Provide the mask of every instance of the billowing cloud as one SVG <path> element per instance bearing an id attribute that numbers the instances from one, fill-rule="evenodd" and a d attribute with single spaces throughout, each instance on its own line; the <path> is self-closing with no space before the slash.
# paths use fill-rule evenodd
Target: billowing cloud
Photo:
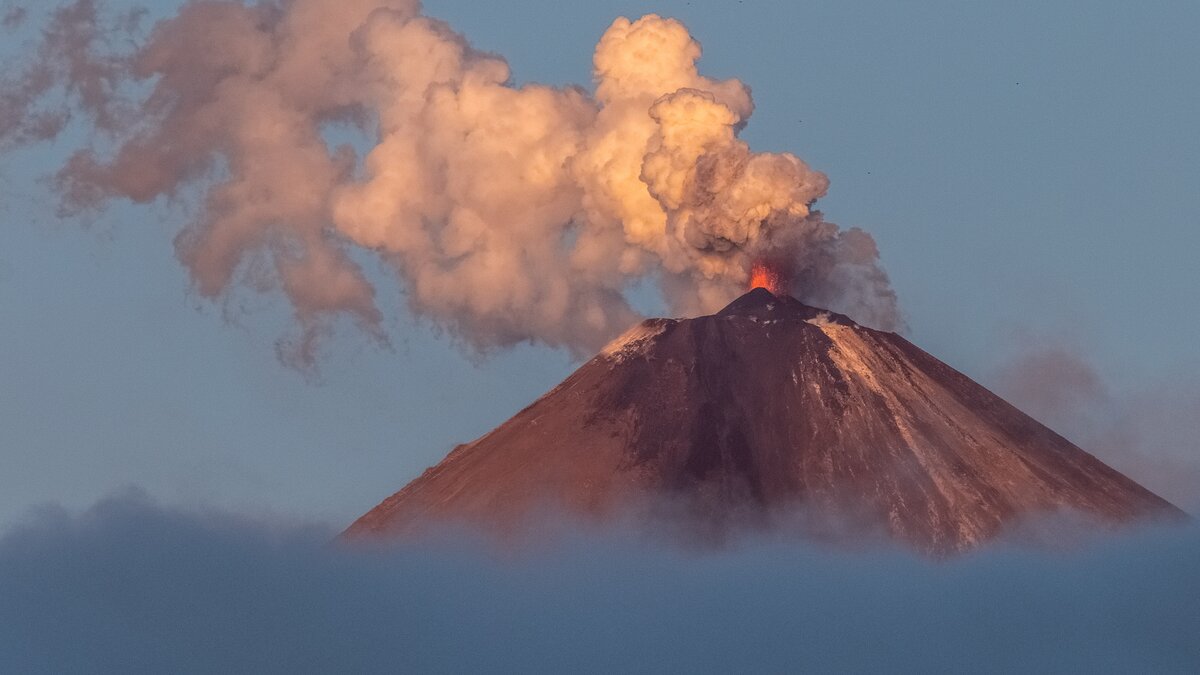
<path id="1" fill-rule="evenodd" d="M 11 143 L 53 138 L 72 117 L 90 121 L 93 143 L 75 152 L 56 175 L 66 213 L 101 207 L 115 198 L 144 203 L 198 193 L 199 205 L 177 239 L 177 252 L 201 294 L 220 298 L 240 283 L 283 290 L 304 330 L 293 355 L 310 360 L 313 340 L 333 316 L 349 316 L 371 333 L 384 338 L 375 287 L 351 252 L 371 250 L 395 272 L 413 310 L 481 349 L 532 340 L 589 354 L 638 319 L 624 294 L 643 279 L 656 280 L 672 314 L 714 311 L 743 291 L 754 259 L 786 260 L 800 297 L 854 313 L 859 320 L 889 329 L 898 326 L 895 299 L 869 234 L 842 230 L 811 209 L 828 190 L 828 178 L 790 153 L 754 153 L 738 135 L 754 111 L 749 88 L 738 80 L 715 80 L 698 72 L 701 48 L 679 21 L 654 15 L 613 21 L 594 51 L 595 93 L 576 87 L 515 85 L 504 58 L 476 50 L 447 24 L 423 15 L 416 0 L 296 0 L 247 4 L 239 0 L 191 0 L 141 38 L 134 18 L 107 19 L 91 0 L 75 0 L 50 15 L 46 37 L 25 71 L 14 75 L 0 107 L 0 137 Z M 328 131 L 337 126 L 359 130 L 362 143 L 332 147 Z"/>
<path id="2" fill-rule="evenodd" d="M 963 558 L 937 563 L 890 550 L 839 552 L 803 545 L 753 540 L 719 552 L 689 552 L 615 534 L 582 536 L 528 552 L 496 552 L 463 543 L 412 545 L 380 550 L 348 550 L 327 544 L 331 532 L 320 527 L 268 524 L 224 514 L 180 512 L 129 496 L 106 500 L 79 517 L 48 508 L 0 538 L 0 670 L 7 672 L 664 672 L 960 672 L 1195 672 L 1200 666 L 1198 576 L 1200 533 L 1194 525 L 1136 532 L 1053 553 L 994 547 Z"/>

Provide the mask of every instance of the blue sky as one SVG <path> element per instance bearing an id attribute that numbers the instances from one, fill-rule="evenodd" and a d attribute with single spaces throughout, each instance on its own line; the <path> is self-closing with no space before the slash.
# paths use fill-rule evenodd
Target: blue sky
<path id="1" fill-rule="evenodd" d="M 1200 13 L 1196 3 L 1040 2 L 983 3 L 791 2 L 556 2 L 482 3 L 462 1 L 426 2 L 427 13 L 446 20 L 481 48 L 505 55 L 519 81 L 587 84 L 593 44 L 615 16 L 654 12 L 681 18 L 704 45 L 703 72 L 749 82 L 758 108 L 743 135 L 756 150 L 792 151 L 829 175 L 833 187 L 820 206 L 834 223 L 862 226 L 876 236 L 916 344 L 985 383 L 1029 342 L 1071 344 L 1119 392 L 1191 385 L 1200 371 L 1194 336 L 1200 328 L 1196 187 L 1200 180 L 1200 45 L 1193 37 Z M 555 384 L 575 366 L 566 354 L 528 346 L 480 360 L 465 357 L 449 340 L 405 313 L 399 289 L 385 285 L 380 296 L 395 340 L 388 351 L 345 326 L 328 345 L 316 382 L 276 361 L 273 341 L 286 329 L 286 311 L 279 299 L 239 296 L 221 307 L 194 295 L 170 244 L 182 219 L 168 209 L 117 206 L 88 223 L 56 218 L 53 197 L 37 179 L 64 157 L 60 145 L 23 148 L 0 162 L 0 505 L 0 525 L 41 501 L 79 508 L 125 485 L 137 485 L 164 502 L 347 523 L 442 457 L 454 444 L 476 438 Z M 7 34 L 4 57 L 19 53 L 21 35 Z M 167 13 L 175 3 L 156 2 L 154 12 Z"/>

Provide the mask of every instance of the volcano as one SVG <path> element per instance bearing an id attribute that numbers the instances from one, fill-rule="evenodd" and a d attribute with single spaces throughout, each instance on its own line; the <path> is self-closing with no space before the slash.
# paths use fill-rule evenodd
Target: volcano
<path id="1" fill-rule="evenodd" d="M 500 532 L 515 532 L 549 508 L 596 520 L 665 512 L 708 533 L 748 527 L 793 528 L 800 534 L 880 532 L 925 552 L 946 553 L 967 550 L 1031 518 L 1063 511 L 1103 523 L 1122 523 L 1149 516 L 1183 517 L 1179 510 L 897 334 L 866 328 L 845 317 L 757 287 L 715 314 L 689 319 L 649 319 L 632 328 L 541 398 L 480 439 L 457 447 L 443 460 L 350 525 L 344 537 L 395 536 L 452 521 Z"/>

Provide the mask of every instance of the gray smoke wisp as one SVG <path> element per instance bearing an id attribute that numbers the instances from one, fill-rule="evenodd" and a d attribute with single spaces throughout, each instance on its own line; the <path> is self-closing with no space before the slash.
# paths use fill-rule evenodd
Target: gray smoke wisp
<path id="1" fill-rule="evenodd" d="M 1054 340 L 1028 338 L 1020 345 L 1022 349 L 993 375 L 997 393 L 1092 454 L 1192 514 L 1200 511 L 1200 459 L 1194 449 L 1200 434 L 1200 392 L 1191 381 L 1160 381 L 1136 390 L 1114 388 L 1075 346 Z"/>
<path id="2" fill-rule="evenodd" d="M 697 71 L 701 48 L 679 21 L 654 15 L 613 21 L 594 48 L 594 89 L 516 84 L 504 58 L 476 50 L 447 24 L 424 15 L 415 0 L 190 0 L 141 36 L 136 13 L 112 18 L 92 0 L 76 0 L 49 14 L 43 39 L 25 68 L 8 76 L 0 106 L 0 138 L 9 145 L 55 138 L 74 120 L 92 132 L 55 175 L 66 214 L 101 208 L 115 199 L 147 204 L 189 195 L 198 203 L 176 240 L 177 253 L 201 295 L 218 299 L 239 286 L 282 289 L 303 331 L 294 356 L 311 359 L 314 339 L 338 316 L 350 317 L 372 334 L 385 338 L 375 286 L 352 252 L 370 250 L 394 272 L 414 314 L 427 317 L 479 350 L 531 341 L 589 354 L 640 318 L 626 297 L 644 279 L 656 283 L 673 315 L 715 311 L 745 288 L 753 261 L 763 256 L 788 259 L 800 296 L 888 330 L 899 326 L 895 298 L 870 235 L 856 229 L 842 230 L 811 209 L 828 189 L 829 179 L 792 154 L 753 152 L 738 135 L 755 109 L 747 86 L 736 79 L 714 80 Z M 363 144 L 331 146 L 328 131 L 336 126 L 358 130 Z"/>

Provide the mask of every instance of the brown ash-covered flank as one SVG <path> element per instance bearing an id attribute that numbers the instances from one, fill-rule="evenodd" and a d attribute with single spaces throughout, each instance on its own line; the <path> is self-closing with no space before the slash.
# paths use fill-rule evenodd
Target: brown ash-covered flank
<path id="1" fill-rule="evenodd" d="M 447 458 L 352 524 L 347 537 L 409 533 L 447 522 L 463 522 L 500 532 L 518 532 L 549 508 L 591 519 L 664 516 L 710 534 L 748 527 L 793 529 L 800 535 L 851 537 L 880 532 L 928 553 L 948 553 L 969 549 L 1028 519 L 1065 510 L 1101 523 L 1121 523 L 1148 516 L 1180 516 L 1177 509 L 898 335 L 866 328 L 845 317 L 755 288 L 717 314 L 690 319 L 651 319 L 630 330 L 547 394 L 484 437 L 455 449 Z"/>

